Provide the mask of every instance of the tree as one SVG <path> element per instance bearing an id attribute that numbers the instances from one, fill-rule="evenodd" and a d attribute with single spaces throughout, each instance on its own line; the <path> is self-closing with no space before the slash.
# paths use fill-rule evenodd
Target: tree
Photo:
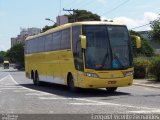
<path id="1" fill-rule="evenodd" d="M 155 21 L 151 22 L 151 26 L 152 30 L 151 29 L 150 36 L 154 39 L 160 41 L 160 19 L 158 20 L 153 20 Z"/>
<path id="2" fill-rule="evenodd" d="M 69 21 L 70 23 L 80 21 L 100 21 L 100 16 L 89 11 L 83 10 L 76 10 L 75 9 L 74 14 L 69 15 L 67 14 L 64 16 L 68 16 Z M 42 28 L 42 32 L 44 32 L 55 27 L 57 27 L 57 25 L 55 24 L 51 26 L 44 26 L 46 27 Z"/>
<path id="3" fill-rule="evenodd" d="M 0 51 L 0 63 L 4 63 L 3 62 L 5 59 L 6 52 L 2 51 Z"/>
<path id="4" fill-rule="evenodd" d="M 7 57 L 8 57 L 10 61 L 20 65 L 23 66 L 24 66 L 24 45 L 20 43 L 21 44 L 18 44 L 12 47 L 7 51 L 6 56 Z"/>
<path id="5" fill-rule="evenodd" d="M 42 32 L 44 32 L 55 27 L 57 27 L 57 25 L 55 24 L 51 26 L 44 26 L 46 27 L 42 28 Z"/>
<path id="6" fill-rule="evenodd" d="M 83 10 L 75 10 L 73 14 L 71 15 L 65 15 L 68 16 L 69 20 L 69 22 L 82 21 L 100 21 L 100 16 L 89 11 Z"/>
<path id="7" fill-rule="evenodd" d="M 135 35 L 141 37 L 142 43 L 142 47 L 138 49 L 135 48 L 136 44 L 135 46 L 135 41 L 132 37 L 131 40 L 132 38 L 132 44 L 134 53 L 134 57 L 135 56 L 139 55 L 137 54 L 149 57 L 153 56 L 155 53 L 154 54 L 154 49 L 151 45 L 148 40 L 143 39 L 143 38 L 138 32 L 134 31 L 131 30 L 130 33 L 130 35 Z"/>

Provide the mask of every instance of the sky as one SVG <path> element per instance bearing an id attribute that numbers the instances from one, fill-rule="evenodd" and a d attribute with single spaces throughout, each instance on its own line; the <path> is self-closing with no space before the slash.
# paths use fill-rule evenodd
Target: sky
<path id="1" fill-rule="evenodd" d="M 45 20 L 45 18 L 49 18 L 55 21 L 56 21 L 56 16 L 65 14 L 69 14 L 68 12 L 64 11 L 63 12 L 63 8 L 70 9 L 84 9 L 100 15 L 102 20 L 106 19 L 115 21 L 116 22 L 121 22 L 127 25 L 128 29 L 130 29 L 143 25 L 148 24 L 149 22 L 154 20 L 158 18 L 160 13 L 160 0 L 0 0 L 0 51 L 4 51 L 8 50 L 11 46 L 11 42 L 10 38 L 12 37 L 16 37 L 20 32 L 20 28 L 29 28 L 31 27 L 42 28 L 47 25 L 51 25 L 54 24 L 50 21 Z M 147 26 L 141 27 L 133 30 L 137 31 L 151 30 L 149 29 L 151 29 L 149 25 Z"/>

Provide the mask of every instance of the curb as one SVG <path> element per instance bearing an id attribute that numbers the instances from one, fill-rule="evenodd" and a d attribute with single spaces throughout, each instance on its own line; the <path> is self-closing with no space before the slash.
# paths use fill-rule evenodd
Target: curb
<path id="1" fill-rule="evenodd" d="M 145 84 L 133 83 L 133 85 L 141 86 L 154 88 L 160 89 L 160 86 L 149 85 Z"/>

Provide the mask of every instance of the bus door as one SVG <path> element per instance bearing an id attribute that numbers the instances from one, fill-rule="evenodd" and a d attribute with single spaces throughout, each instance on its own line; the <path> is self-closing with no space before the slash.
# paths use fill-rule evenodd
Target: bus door
<path id="1" fill-rule="evenodd" d="M 83 53 L 82 51 L 80 37 L 79 37 L 81 34 L 81 26 L 75 26 L 73 27 L 72 28 L 72 45 L 73 53 L 74 61 L 75 69 L 77 70 L 76 74 L 77 78 L 76 76 L 76 82 L 75 85 L 76 83 L 78 87 L 81 83 L 81 74 L 84 70 L 83 54 Z"/>

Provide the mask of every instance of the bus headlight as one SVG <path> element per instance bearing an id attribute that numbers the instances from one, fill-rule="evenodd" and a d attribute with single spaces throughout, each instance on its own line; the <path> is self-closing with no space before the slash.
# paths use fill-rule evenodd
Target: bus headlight
<path id="1" fill-rule="evenodd" d="M 124 76 L 132 76 L 133 75 L 133 71 L 125 71 L 127 72 L 123 72 Z"/>
<path id="2" fill-rule="evenodd" d="M 99 76 L 97 74 L 93 73 L 91 73 L 85 72 L 84 75 L 90 77 L 99 78 Z"/>

